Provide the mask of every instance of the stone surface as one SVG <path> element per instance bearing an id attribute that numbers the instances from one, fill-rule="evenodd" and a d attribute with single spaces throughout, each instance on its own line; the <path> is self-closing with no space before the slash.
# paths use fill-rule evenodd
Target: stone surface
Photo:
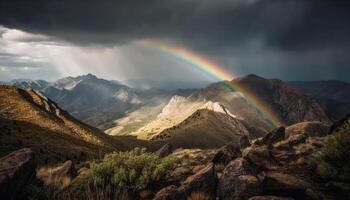
<path id="1" fill-rule="evenodd" d="M 241 151 L 237 144 L 234 142 L 233 142 L 219 149 L 217 153 L 214 156 L 212 160 L 213 163 L 216 164 L 222 164 L 226 165 L 231 161 L 241 156 Z"/>
<path id="2" fill-rule="evenodd" d="M 275 129 L 270 132 L 260 140 L 256 141 L 256 144 L 259 145 L 265 145 L 270 146 L 276 143 L 285 139 L 285 129 L 284 127 L 280 127 Z"/>
<path id="3" fill-rule="evenodd" d="M 167 156 L 172 153 L 173 149 L 172 150 L 172 145 L 170 144 L 166 144 L 163 146 L 158 150 L 156 152 L 157 155 L 162 158 L 163 157 Z"/>
<path id="4" fill-rule="evenodd" d="M 20 199 L 25 186 L 34 175 L 35 173 L 35 166 L 33 158 L 33 153 L 31 149 L 27 148 L 24 148 L 13 152 L 1 158 L 0 159 L 0 195 L 2 199 Z"/>
<path id="5" fill-rule="evenodd" d="M 259 176 L 262 180 L 264 187 L 264 191 L 270 193 L 283 193 L 287 195 L 288 194 L 294 197 L 303 198 L 305 198 L 305 192 L 307 189 L 312 187 L 312 185 L 308 182 L 298 177 L 288 174 L 281 173 L 277 172 L 262 172 Z"/>
<path id="6" fill-rule="evenodd" d="M 217 182 L 218 182 L 215 169 L 213 164 L 211 163 L 199 171 L 195 174 L 187 178 L 182 184 L 179 189 L 182 192 L 187 196 L 188 196 L 194 192 L 200 192 L 205 193 L 209 195 L 211 195 L 211 199 L 215 199 L 216 195 L 216 190 Z"/>
<path id="7" fill-rule="evenodd" d="M 279 164 L 273 156 L 269 148 L 265 145 L 263 146 L 253 146 L 245 149 L 242 154 L 243 158 L 244 158 L 255 164 L 257 166 L 262 169 L 275 169 L 279 167 Z"/>
<path id="8" fill-rule="evenodd" d="M 247 135 L 245 135 L 241 137 L 239 142 L 240 144 L 240 149 L 243 149 L 250 146 L 251 144 Z"/>
<path id="9" fill-rule="evenodd" d="M 154 197 L 153 200 L 174 200 L 183 199 L 184 197 L 178 190 L 177 186 L 174 185 L 170 185 L 158 191 Z"/>
<path id="10" fill-rule="evenodd" d="M 221 177 L 219 181 L 218 190 L 218 194 L 219 198 L 224 200 L 233 199 L 246 199 L 256 195 L 260 192 L 261 188 L 260 182 L 254 174 L 256 173 L 255 168 L 251 166 L 251 164 L 246 160 L 242 158 L 238 158 L 233 161 L 229 163 L 227 167 L 225 168 Z"/>

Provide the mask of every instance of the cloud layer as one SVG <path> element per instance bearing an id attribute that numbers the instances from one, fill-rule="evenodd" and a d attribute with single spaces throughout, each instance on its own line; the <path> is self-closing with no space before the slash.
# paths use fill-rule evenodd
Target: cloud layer
<path id="1" fill-rule="evenodd" d="M 68 59 L 57 59 L 55 62 L 67 62 L 63 68 L 61 64 L 53 63 L 51 55 L 32 55 L 32 59 L 44 59 L 40 61 L 27 61 L 33 66 L 54 65 L 56 71 L 74 73 L 89 71 L 97 71 L 88 66 L 92 63 L 98 65 L 103 76 L 128 79 L 143 78 L 148 79 L 191 78 L 180 72 L 189 70 L 191 75 L 196 74 L 190 67 L 172 60 L 158 52 L 135 45 L 134 40 L 150 38 L 173 42 L 202 54 L 230 69 L 238 75 L 254 73 L 269 77 L 275 77 L 290 80 L 339 79 L 348 80 L 350 59 L 347 55 L 350 49 L 350 3 L 346 1 L 319 0 L 295 0 L 291 1 L 269 0 L 180 0 L 176 1 L 160 0 L 137 1 L 133 0 L 106 0 L 102 1 L 84 0 L 67 1 L 69 0 L 48 0 L 28 1 L 10 0 L 0 2 L 0 24 L 4 26 L 0 44 L 0 48 L 4 48 L 4 41 L 14 41 L 18 43 L 47 45 L 46 51 L 51 52 L 61 48 L 62 54 Z M 1 55 L 0 65 L 23 66 L 19 58 L 29 52 L 17 52 L 15 56 Z M 201 74 L 194 79 L 206 79 Z M 66 52 L 75 54 L 70 59 Z M 66 68 L 77 68 L 70 71 Z M 8 30 L 13 30 L 10 36 Z M 108 68 L 118 68 L 113 70 Z"/>

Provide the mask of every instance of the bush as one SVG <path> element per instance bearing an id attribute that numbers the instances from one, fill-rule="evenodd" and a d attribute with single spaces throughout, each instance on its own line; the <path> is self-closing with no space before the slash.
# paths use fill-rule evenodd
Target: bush
<path id="1" fill-rule="evenodd" d="M 327 142 L 325 146 L 317 156 L 313 159 L 311 163 L 314 168 L 316 168 L 316 173 L 321 176 L 321 178 L 328 180 L 341 181 L 346 182 L 350 182 L 350 129 L 346 130 L 342 130 L 334 135 L 334 137 L 330 138 Z"/>
<path id="2" fill-rule="evenodd" d="M 160 158 L 156 155 L 152 153 L 147 153 L 145 149 L 135 148 L 134 150 L 127 152 L 117 152 L 106 155 L 102 161 L 98 162 L 92 162 L 89 169 L 82 175 L 77 178 L 72 184 L 76 191 L 75 191 L 81 198 L 81 195 L 85 195 L 85 199 L 89 198 L 86 196 L 94 197 L 90 199 L 116 199 L 114 198 L 122 199 L 123 196 L 136 193 L 142 190 L 151 190 L 153 189 L 164 181 L 171 171 L 176 165 L 178 161 L 175 157 L 171 156 Z"/>

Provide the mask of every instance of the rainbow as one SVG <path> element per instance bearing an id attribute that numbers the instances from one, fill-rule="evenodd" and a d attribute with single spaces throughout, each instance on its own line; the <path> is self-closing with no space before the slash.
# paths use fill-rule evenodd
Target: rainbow
<path id="1" fill-rule="evenodd" d="M 187 49 L 178 46 L 172 45 L 162 42 L 158 40 L 148 39 L 138 41 L 138 43 L 151 47 L 156 48 L 164 52 L 182 60 L 194 66 L 199 70 L 207 75 L 215 78 L 216 80 L 223 81 L 225 85 L 233 91 L 238 91 L 242 93 L 244 97 L 250 104 L 254 106 L 261 115 L 276 127 L 284 125 L 283 120 L 277 115 L 274 112 L 267 104 L 256 95 L 248 88 L 236 82 L 228 81 L 237 77 L 232 72 L 228 71 L 224 68 L 213 62 Z"/>

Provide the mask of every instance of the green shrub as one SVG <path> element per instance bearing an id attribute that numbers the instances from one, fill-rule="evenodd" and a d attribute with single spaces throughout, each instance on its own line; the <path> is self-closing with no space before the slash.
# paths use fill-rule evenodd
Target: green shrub
<path id="1" fill-rule="evenodd" d="M 312 160 L 311 165 L 316 169 L 316 173 L 321 176 L 321 178 L 328 180 L 350 182 L 350 129 L 346 130 L 343 130 L 337 133 L 335 133 L 334 137 L 330 138 L 327 142 L 325 146 L 317 156 Z"/>
<path id="2" fill-rule="evenodd" d="M 90 199 L 112 199 L 117 198 L 121 199 L 121 196 L 128 194 L 136 193 L 142 190 L 151 190 L 163 182 L 178 162 L 177 158 L 170 156 L 164 158 L 160 158 L 155 154 L 146 152 L 145 149 L 135 148 L 134 150 L 127 152 L 117 152 L 106 155 L 102 161 L 98 162 L 92 162 L 89 168 L 84 175 L 79 176 L 72 184 L 76 191 L 74 192 L 80 195 L 94 196 Z"/>

